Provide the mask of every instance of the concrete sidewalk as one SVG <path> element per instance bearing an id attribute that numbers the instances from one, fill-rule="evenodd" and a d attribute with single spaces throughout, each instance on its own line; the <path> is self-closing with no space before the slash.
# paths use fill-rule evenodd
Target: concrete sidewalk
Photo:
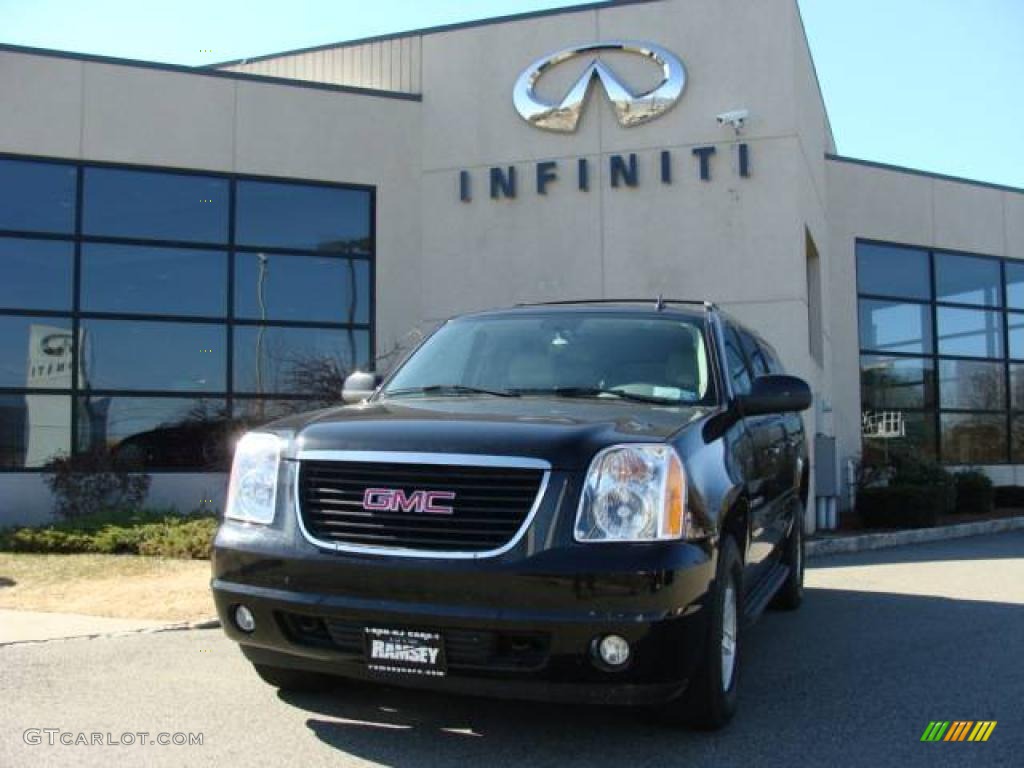
<path id="1" fill-rule="evenodd" d="M 169 626 L 167 621 L 109 618 L 72 614 L 41 612 L 0 609 L 0 646 L 16 643 L 103 635 L 157 628 Z"/>

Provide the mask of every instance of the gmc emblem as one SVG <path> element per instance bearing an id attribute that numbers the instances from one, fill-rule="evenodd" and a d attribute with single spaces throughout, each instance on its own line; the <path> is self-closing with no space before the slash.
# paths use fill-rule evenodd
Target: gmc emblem
<path id="1" fill-rule="evenodd" d="M 455 492 L 417 490 L 408 495 L 401 489 L 367 488 L 364 493 L 362 504 L 363 509 L 368 511 L 413 512 L 423 514 L 450 515 L 454 512 L 453 507 L 436 504 L 439 501 L 448 501 L 455 500 Z"/>

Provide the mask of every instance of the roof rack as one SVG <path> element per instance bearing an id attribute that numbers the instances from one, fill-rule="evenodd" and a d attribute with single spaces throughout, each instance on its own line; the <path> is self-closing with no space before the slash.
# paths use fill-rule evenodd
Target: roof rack
<path id="1" fill-rule="evenodd" d="M 539 302 L 525 302 L 516 304 L 517 307 L 546 306 L 565 306 L 595 304 L 636 304 L 653 303 L 656 310 L 660 311 L 670 304 L 696 306 L 701 306 L 709 312 L 717 308 L 713 302 L 705 300 L 667 299 L 659 295 L 657 298 L 616 298 L 586 299 Z"/>

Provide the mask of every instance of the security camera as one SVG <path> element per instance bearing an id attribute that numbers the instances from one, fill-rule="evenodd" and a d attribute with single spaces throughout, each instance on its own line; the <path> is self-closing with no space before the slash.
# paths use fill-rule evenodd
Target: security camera
<path id="1" fill-rule="evenodd" d="M 732 127 L 737 134 L 742 130 L 749 116 L 749 110 L 742 109 L 725 112 L 717 115 L 716 119 L 719 125 Z"/>

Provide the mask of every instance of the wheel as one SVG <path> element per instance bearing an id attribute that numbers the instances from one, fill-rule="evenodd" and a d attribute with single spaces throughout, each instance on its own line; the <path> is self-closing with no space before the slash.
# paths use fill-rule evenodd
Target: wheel
<path id="1" fill-rule="evenodd" d="M 740 657 L 740 630 L 742 611 L 742 582 L 743 566 L 735 540 L 730 536 L 724 536 L 721 541 L 718 561 L 710 608 L 709 634 L 703 658 L 684 696 L 666 706 L 662 713 L 662 720 L 675 725 L 687 725 L 705 730 L 716 730 L 727 724 L 736 712 Z"/>
<path id="2" fill-rule="evenodd" d="M 322 692 L 332 690 L 337 683 L 336 679 L 326 675 L 287 668 L 277 667 L 254 663 L 254 669 L 261 679 L 270 685 L 285 691 L 304 692 Z"/>
<path id="3" fill-rule="evenodd" d="M 802 505 L 799 505 L 794 518 L 793 526 L 784 546 L 783 563 L 789 567 L 789 574 L 783 585 L 776 594 L 771 603 L 772 607 L 784 610 L 796 610 L 801 604 L 803 597 L 804 569 L 804 543 L 802 531 L 803 524 Z"/>

